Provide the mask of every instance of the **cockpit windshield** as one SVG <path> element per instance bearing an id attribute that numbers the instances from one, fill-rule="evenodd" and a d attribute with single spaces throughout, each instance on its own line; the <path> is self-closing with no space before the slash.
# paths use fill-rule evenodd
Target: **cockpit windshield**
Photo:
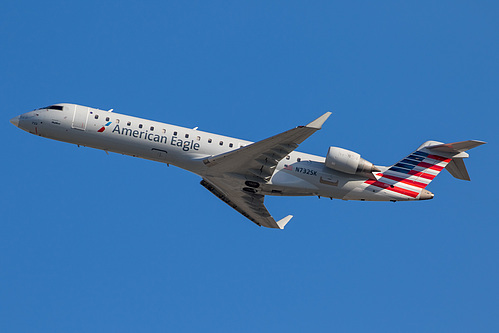
<path id="1" fill-rule="evenodd" d="M 63 110 L 63 106 L 59 105 L 50 105 L 52 106 L 43 107 L 36 110 L 40 110 L 45 109 L 57 110 L 61 111 Z"/>

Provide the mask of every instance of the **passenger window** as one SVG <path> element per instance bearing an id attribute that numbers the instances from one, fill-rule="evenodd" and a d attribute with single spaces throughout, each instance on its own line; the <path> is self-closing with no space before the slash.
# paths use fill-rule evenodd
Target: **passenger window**
<path id="1" fill-rule="evenodd" d="M 174 131 L 173 135 L 176 136 L 177 136 L 177 131 Z"/>
<path id="2" fill-rule="evenodd" d="M 162 129 L 162 131 L 165 135 L 166 133 L 166 129 Z"/>
<path id="3" fill-rule="evenodd" d="M 189 138 L 189 134 L 185 134 L 185 138 Z"/>
<path id="4" fill-rule="evenodd" d="M 141 124 L 140 123 L 138 127 L 140 128 L 143 128 L 143 125 Z"/>
<path id="5" fill-rule="evenodd" d="M 233 147 L 233 143 L 230 143 L 229 146 L 230 147 L 232 148 Z"/>
<path id="6" fill-rule="evenodd" d="M 208 143 L 212 143 L 212 139 L 210 137 L 208 140 Z"/>
<path id="7" fill-rule="evenodd" d="M 106 117 L 106 121 L 109 121 L 111 119 L 108 117 Z"/>
<path id="8" fill-rule="evenodd" d="M 223 145 L 223 141 L 220 141 L 219 144 L 220 145 L 222 146 Z"/>
<path id="9" fill-rule="evenodd" d="M 297 158 L 297 162 L 300 162 L 301 160 L 301 158 Z"/>
<path id="10" fill-rule="evenodd" d="M 202 140 L 201 139 L 200 135 L 199 137 L 198 135 L 196 139 L 198 140 L 196 141 L 198 141 Z"/>
<path id="11" fill-rule="evenodd" d="M 96 119 L 100 118 L 99 117 L 97 114 L 93 117 Z"/>
<path id="12" fill-rule="evenodd" d="M 120 121 L 119 119 L 118 119 L 116 119 L 116 123 L 118 123 L 119 125 Z"/>
<path id="13" fill-rule="evenodd" d="M 154 131 L 154 126 L 151 126 L 150 129 L 152 131 Z"/>
<path id="14" fill-rule="evenodd" d="M 129 120 L 127 123 L 127 126 L 131 126 L 131 122 Z"/>
<path id="15" fill-rule="evenodd" d="M 290 158 L 289 154 L 287 157 L 286 155 L 286 160 L 289 160 Z"/>

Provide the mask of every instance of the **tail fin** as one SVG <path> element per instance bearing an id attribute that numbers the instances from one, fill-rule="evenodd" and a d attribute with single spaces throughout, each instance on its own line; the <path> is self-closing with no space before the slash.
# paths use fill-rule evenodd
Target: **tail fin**
<path id="1" fill-rule="evenodd" d="M 415 198 L 419 195 L 421 200 L 427 191 L 423 191 L 429 183 L 445 168 L 455 177 L 459 179 L 469 180 L 469 176 L 462 159 L 469 156 L 465 151 L 485 143 L 485 142 L 473 140 L 459 142 L 446 144 L 434 141 L 428 141 L 423 144 L 414 152 L 389 168 L 382 173 L 378 173 L 378 182 L 383 183 L 395 189 L 399 188 L 401 193 L 410 197 Z"/>

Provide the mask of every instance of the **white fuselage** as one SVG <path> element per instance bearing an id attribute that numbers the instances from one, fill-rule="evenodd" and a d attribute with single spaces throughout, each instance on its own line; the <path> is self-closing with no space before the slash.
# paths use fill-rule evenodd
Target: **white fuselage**
<path id="1" fill-rule="evenodd" d="M 174 165 L 204 177 L 209 176 L 209 167 L 202 163 L 204 159 L 234 150 L 252 143 L 248 141 L 130 116 L 72 104 L 59 104 L 64 106 L 63 110 L 51 109 L 41 109 L 25 113 L 16 118 L 18 127 L 33 134 L 57 140 Z M 321 196 L 349 200 L 363 200 L 388 201 L 409 200 L 406 196 L 380 189 L 367 189 L 366 177 L 347 174 L 333 170 L 325 166 L 323 157 L 294 151 L 279 162 L 271 179 L 257 190 L 265 195 L 300 196 Z M 232 174 L 222 176 L 233 179 L 243 187 L 245 179 Z"/>

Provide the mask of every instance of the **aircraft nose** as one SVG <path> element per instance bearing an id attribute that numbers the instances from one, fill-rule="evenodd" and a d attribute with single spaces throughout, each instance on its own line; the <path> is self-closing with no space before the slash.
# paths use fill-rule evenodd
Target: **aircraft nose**
<path id="1" fill-rule="evenodd" d="M 17 116 L 11 119 L 10 120 L 11 123 L 17 127 L 19 127 L 19 116 Z"/>

